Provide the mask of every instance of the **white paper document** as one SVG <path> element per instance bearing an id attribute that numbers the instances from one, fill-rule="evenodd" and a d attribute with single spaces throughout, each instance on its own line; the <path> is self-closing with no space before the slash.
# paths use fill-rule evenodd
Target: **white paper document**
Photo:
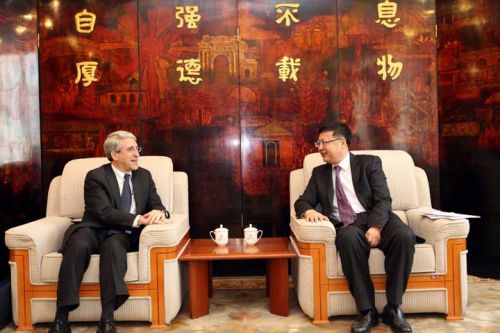
<path id="1" fill-rule="evenodd" d="M 481 217 L 476 215 L 460 214 L 452 212 L 445 212 L 438 210 L 434 209 L 431 209 L 422 215 L 431 219 L 449 219 L 453 220 L 466 219 L 475 218 L 479 218 Z"/>

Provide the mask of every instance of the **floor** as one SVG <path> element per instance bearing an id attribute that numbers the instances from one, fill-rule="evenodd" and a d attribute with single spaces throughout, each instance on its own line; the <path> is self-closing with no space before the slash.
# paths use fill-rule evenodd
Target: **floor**
<path id="1" fill-rule="evenodd" d="M 264 290 L 258 289 L 215 289 L 213 297 L 210 301 L 210 315 L 193 320 L 189 318 L 186 301 L 178 316 L 168 327 L 160 329 L 151 329 L 148 324 L 143 322 L 119 323 L 117 327 L 120 333 L 167 332 L 254 333 L 334 332 L 349 332 L 352 321 L 355 317 L 333 317 L 328 325 L 320 327 L 313 326 L 309 318 L 303 314 L 291 289 L 290 296 L 290 317 L 282 317 L 270 314 L 268 310 L 268 300 L 265 296 Z M 500 280 L 484 279 L 470 276 L 469 281 L 469 298 L 464 321 L 446 321 L 442 314 L 411 314 L 406 317 L 413 328 L 413 332 L 439 333 L 458 332 L 491 333 L 500 332 Z M 72 333 L 94 333 L 96 328 L 96 323 L 72 323 Z M 382 323 L 371 331 L 374 333 L 390 332 L 389 328 Z M 37 324 L 34 332 L 46 332 L 49 324 Z M 14 324 L 0 330 L 0 333 L 15 332 Z"/>

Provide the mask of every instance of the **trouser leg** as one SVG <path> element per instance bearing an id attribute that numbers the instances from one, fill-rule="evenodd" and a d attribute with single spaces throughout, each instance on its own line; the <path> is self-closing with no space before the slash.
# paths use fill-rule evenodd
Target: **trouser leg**
<path id="1" fill-rule="evenodd" d="M 416 242 L 415 235 L 409 226 L 404 223 L 395 215 L 391 213 L 391 218 L 382 231 L 381 236 L 381 241 L 379 247 L 384 253 L 385 257 L 385 269 L 387 277 L 386 292 L 388 304 L 398 305 L 402 305 L 402 297 L 406 289 L 413 262 Z"/>
<path id="2" fill-rule="evenodd" d="M 343 271 L 348 281 L 350 291 L 355 300 L 358 311 L 360 312 L 371 309 L 375 307 L 374 288 L 370 276 L 368 261 L 370 251 L 370 247 L 367 241 L 364 230 L 357 225 L 350 225 L 337 230 L 336 245 L 340 255 Z"/>
<path id="3" fill-rule="evenodd" d="M 63 257 L 59 272 L 57 292 L 57 309 L 63 309 L 67 312 L 79 307 L 79 292 L 81 281 L 90 261 L 91 254 L 96 252 L 98 248 L 99 240 L 98 232 L 94 229 L 89 227 L 82 227 L 72 233 L 67 242 L 63 250 Z"/>
<path id="4" fill-rule="evenodd" d="M 117 309 L 128 299 L 129 295 L 124 279 L 125 274 L 127 270 L 127 252 L 130 247 L 130 235 L 123 233 L 111 235 L 102 242 L 100 249 L 100 262 L 99 273 L 101 298 L 101 302 L 103 309 L 109 308 L 109 303 L 114 304 L 113 310 Z"/>

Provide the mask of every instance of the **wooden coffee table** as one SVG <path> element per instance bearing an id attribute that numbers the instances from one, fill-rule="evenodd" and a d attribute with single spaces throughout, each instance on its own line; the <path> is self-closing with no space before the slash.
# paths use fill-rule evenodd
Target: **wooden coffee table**
<path id="1" fill-rule="evenodd" d="M 267 265 L 266 288 L 269 294 L 270 312 L 281 316 L 288 316 L 289 312 L 288 279 L 288 259 L 297 256 L 290 246 L 289 239 L 285 237 L 277 237 L 273 238 L 262 238 L 255 246 L 245 246 L 242 239 L 229 239 L 227 246 L 218 246 L 210 239 L 191 239 L 189 245 L 179 259 L 188 262 L 189 281 L 190 315 L 192 319 L 209 314 L 209 294 L 211 294 L 211 270 L 208 263 L 213 260 L 219 260 L 223 261 L 234 260 L 267 259 Z"/>

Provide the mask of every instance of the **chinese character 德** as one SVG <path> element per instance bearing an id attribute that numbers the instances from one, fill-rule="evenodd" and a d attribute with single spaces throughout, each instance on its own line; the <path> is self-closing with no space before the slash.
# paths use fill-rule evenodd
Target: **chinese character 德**
<path id="1" fill-rule="evenodd" d="M 83 81 L 83 87 L 87 87 L 92 84 L 93 81 L 98 81 L 95 77 L 96 70 L 97 68 L 98 62 L 90 61 L 85 61 L 87 62 L 82 62 L 76 63 L 77 71 L 77 77 L 75 80 L 75 84 L 77 84 L 81 81 Z"/>
<path id="2" fill-rule="evenodd" d="M 397 3 L 395 2 L 391 2 L 388 0 L 384 0 L 386 1 L 382 3 L 378 3 L 378 18 L 380 18 L 374 22 L 379 23 L 389 28 L 393 28 L 396 26 L 396 22 L 400 21 L 400 18 L 396 18 L 397 10 Z"/>
<path id="3" fill-rule="evenodd" d="M 283 58 L 276 63 L 276 65 L 278 68 L 279 79 L 283 81 L 284 82 L 290 79 L 291 80 L 297 81 L 298 80 L 297 76 L 297 72 L 299 71 L 301 63 L 300 62 L 300 58 L 295 59 L 287 56 L 284 56 Z"/>
<path id="4" fill-rule="evenodd" d="M 388 73 L 392 80 L 393 80 L 397 79 L 401 73 L 403 67 L 403 63 L 399 62 L 393 62 L 392 59 L 393 58 L 391 54 L 388 54 L 387 58 L 387 60 L 385 55 L 380 58 L 377 58 L 377 66 L 381 66 L 381 69 L 376 74 L 381 75 L 383 80 L 386 80 Z"/>
<path id="5" fill-rule="evenodd" d="M 96 15 L 84 9 L 83 11 L 76 14 L 75 15 L 75 22 L 77 31 L 81 33 L 90 33 L 93 31 L 96 20 Z"/>
<path id="6" fill-rule="evenodd" d="M 183 66 L 179 66 L 175 69 L 180 73 L 179 82 L 188 82 L 194 85 L 196 85 L 202 81 L 202 78 L 199 77 L 200 75 L 201 66 L 200 59 L 190 58 L 192 59 L 177 60 L 176 64 L 183 64 Z"/>
<path id="7" fill-rule="evenodd" d="M 177 28 L 181 28 L 184 26 L 184 22 L 187 22 L 187 29 L 193 29 L 198 28 L 197 23 L 201 20 L 201 16 L 198 12 L 198 6 L 175 6 L 176 10 L 175 15 L 176 19 L 180 21 L 177 25 Z"/>
<path id="8" fill-rule="evenodd" d="M 300 21 L 294 15 L 294 13 L 298 13 L 298 9 L 300 5 L 301 4 L 295 3 L 279 3 L 281 4 L 276 4 L 275 6 L 277 13 L 282 14 L 279 18 L 274 21 L 278 24 L 281 24 L 285 19 L 285 24 L 287 27 L 291 25 L 291 21 L 297 23 Z"/>

